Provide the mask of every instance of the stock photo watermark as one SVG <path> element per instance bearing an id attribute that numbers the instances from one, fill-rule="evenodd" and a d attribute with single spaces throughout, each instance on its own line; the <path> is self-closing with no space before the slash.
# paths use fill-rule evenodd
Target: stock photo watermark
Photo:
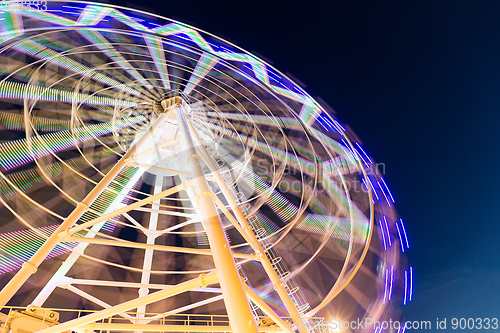
<path id="1" fill-rule="evenodd" d="M 9 12 L 30 11 L 47 11 L 48 9 L 47 1 L 14 1 L 0 0 L 0 10 Z"/>
<path id="2" fill-rule="evenodd" d="M 304 182 L 302 179 L 302 172 L 297 168 L 287 164 L 282 173 L 283 176 L 276 186 L 281 192 L 294 193 L 301 193 L 304 188 Z M 347 192 L 352 193 L 366 193 L 370 192 L 370 185 L 363 180 L 363 178 L 353 177 L 344 177 L 344 181 L 338 184 L 341 188 Z M 256 170 L 263 174 L 274 174 L 278 168 L 277 166 L 271 164 L 267 164 L 268 160 L 257 160 L 254 164 Z M 338 173 L 332 172 L 328 172 L 319 172 L 320 177 L 316 181 L 316 191 L 320 193 L 326 191 L 326 187 L 324 184 L 327 178 L 338 176 Z M 386 167 L 384 163 L 379 163 L 373 164 L 366 170 L 368 174 L 378 174 L 385 175 L 385 171 Z M 356 173 L 361 171 L 356 169 L 348 172 Z M 338 170 L 341 170 L 342 166 L 339 166 Z"/>
<path id="3" fill-rule="evenodd" d="M 450 328 L 454 330 L 499 330 L 498 318 L 438 318 L 434 321 L 429 320 L 411 321 L 409 320 L 401 321 L 389 319 L 390 320 L 375 320 L 371 318 L 358 319 L 356 320 L 348 320 L 332 319 L 329 321 L 324 321 L 319 324 L 323 328 L 335 331 L 348 330 L 362 330 L 369 329 L 384 330 L 384 329 L 400 331 L 401 330 L 442 330 Z M 304 320 L 298 324 L 299 329 L 306 328 L 312 328 L 313 324 L 316 328 L 319 325 L 310 321 Z"/>

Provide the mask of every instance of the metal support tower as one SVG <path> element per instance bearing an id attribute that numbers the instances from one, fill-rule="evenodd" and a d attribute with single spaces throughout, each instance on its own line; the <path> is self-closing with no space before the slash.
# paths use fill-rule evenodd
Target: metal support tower
<path id="1" fill-rule="evenodd" d="M 260 262 L 281 299 L 297 330 L 301 333 L 307 333 L 296 305 L 292 300 L 284 282 L 269 259 L 254 230 L 242 211 L 194 127 L 187 117 L 191 107 L 179 97 L 174 97 L 161 102 L 164 112 L 160 114 L 147 131 L 138 137 L 126 153 L 111 169 L 42 246 L 3 289 L 0 293 L 0 305 L 4 306 L 27 280 L 50 252 L 60 242 L 70 241 L 80 243 L 33 301 L 31 306 L 41 307 L 57 286 L 63 287 L 103 307 L 103 310 L 44 329 L 38 332 L 53 333 L 75 330 L 97 329 L 122 330 L 133 328 L 136 332 L 156 330 L 151 323 L 156 318 L 146 316 L 146 305 L 189 291 L 213 291 L 208 285 L 219 283 L 222 295 L 167 313 L 175 313 L 209 303 L 223 298 L 231 327 L 204 326 L 204 331 L 217 331 L 250 332 L 269 331 L 267 327 L 258 327 L 250 306 L 249 299 L 276 323 L 274 331 L 292 332 L 290 325 L 281 318 L 244 282 L 239 274 L 235 258 Z M 84 213 L 119 174 L 125 166 L 143 166 L 140 158 L 155 153 L 158 149 L 178 145 L 179 140 L 183 142 L 182 149 L 188 153 L 182 163 L 189 170 L 173 170 L 164 165 L 150 167 L 157 172 L 152 196 L 127 205 L 115 200 L 102 215 L 90 221 L 76 224 Z M 140 283 L 76 279 L 66 275 L 77 262 L 89 244 L 120 246 L 145 250 Z M 200 213 L 190 221 L 201 221 L 208 238 L 210 249 L 203 249 L 158 245 L 154 240 L 166 230 L 158 230 L 158 216 L 160 211 L 160 200 L 180 191 L 185 191 L 192 204 Z M 173 286 L 162 286 L 151 284 L 150 278 L 154 251 L 176 252 L 212 256 L 216 269 L 209 273 Z M 145 243 L 111 240 L 96 237 L 105 222 L 122 215 L 144 232 L 147 239 Z M 116 305 L 109 305 L 77 288 L 74 284 L 81 284 L 138 288 L 139 297 Z M 224 214 L 253 250 L 251 254 L 233 253 L 218 214 Z M 127 213 L 151 203 L 149 225 L 145 228 Z M 163 177 L 167 174 L 177 174 L 183 182 L 163 191 Z M 220 200 L 209 187 L 208 181 L 217 183 L 231 211 Z M 96 322 L 117 315 L 131 322 L 126 324 Z M 196 327 L 188 326 L 174 327 L 158 325 L 162 331 L 176 330 L 193 331 Z M 146 170 L 134 174 L 128 185 L 133 185 Z M 87 230 L 85 237 L 77 236 L 77 232 Z M 135 317 L 125 313 L 137 308 Z M 211 171 L 207 176 L 203 170 L 203 164 Z M 161 290 L 150 293 L 151 286 Z"/>

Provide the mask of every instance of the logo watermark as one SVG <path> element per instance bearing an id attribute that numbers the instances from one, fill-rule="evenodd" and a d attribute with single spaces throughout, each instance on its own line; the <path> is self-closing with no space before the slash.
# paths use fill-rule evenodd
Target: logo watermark
<path id="1" fill-rule="evenodd" d="M 14 1 L 0 0 L 0 10 L 9 12 L 30 11 L 48 11 L 47 1 Z"/>

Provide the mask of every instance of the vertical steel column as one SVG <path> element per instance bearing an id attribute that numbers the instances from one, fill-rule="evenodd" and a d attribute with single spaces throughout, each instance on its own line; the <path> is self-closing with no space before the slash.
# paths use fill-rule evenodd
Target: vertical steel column
<path id="1" fill-rule="evenodd" d="M 261 259 L 260 261 L 285 307 L 300 333 L 306 333 L 309 331 L 305 326 L 306 319 L 302 318 L 286 289 L 285 284 L 278 275 L 273 266 L 265 254 L 265 252 L 255 235 L 255 234 L 232 195 L 227 185 L 222 178 L 215 165 L 208 154 L 201 140 L 196 133 L 192 124 L 188 122 L 188 127 L 193 133 L 194 140 L 200 148 L 200 153 L 208 167 L 214 174 L 218 181 L 221 190 L 242 228 L 248 237 L 250 246 L 256 251 L 256 253 L 261 255 Z"/>
<path id="2" fill-rule="evenodd" d="M 59 226 L 31 258 L 31 259 L 23 264 L 21 269 L 17 273 L 2 290 L 0 293 L 0 307 L 4 307 L 7 303 L 26 281 L 31 275 L 35 273 L 38 267 L 57 244 L 59 240 L 59 234 L 72 227 L 94 201 L 105 189 L 122 169 L 126 162 L 137 150 L 141 146 L 142 146 L 166 119 L 166 114 L 161 114 L 152 126 L 148 130 L 111 169 L 103 178 L 81 202 L 77 204 L 76 208 L 70 214 Z"/>
<path id="3" fill-rule="evenodd" d="M 208 237 L 219 279 L 219 282 L 223 293 L 224 299 L 232 330 L 237 332 L 254 333 L 258 332 L 254 317 L 251 312 L 249 304 L 228 243 L 218 216 L 214 202 L 211 196 L 213 194 L 210 190 L 200 163 L 199 159 L 201 159 L 197 154 L 185 117 L 181 98 L 175 108 L 178 125 L 189 153 L 188 163 L 191 169 L 201 211 L 203 224 Z"/>
<path id="4" fill-rule="evenodd" d="M 145 252 L 143 264 L 143 269 L 141 277 L 141 284 L 150 284 L 150 279 L 153 255 L 153 249 L 146 249 Z M 153 193 L 155 195 L 162 192 L 163 179 L 164 179 L 163 173 L 158 173 L 156 176 L 154 188 Z M 158 222 L 158 212 L 151 212 L 150 214 L 149 225 L 148 230 L 156 230 Z M 158 234 L 150 233 L 146 233 L 147 240 L 146 244 L 154 244 Z M 146 305 L 141 305 L 143 306 L 137 308 L 137 318 L 144 318 L 146 311 Z M 145 296 L 149 294 L 149 289 L 145 287 L 141 287 L 139 290 L 139 297 Z M 152 209 L 159 209 L 160 199 L 152 203 Z"/>

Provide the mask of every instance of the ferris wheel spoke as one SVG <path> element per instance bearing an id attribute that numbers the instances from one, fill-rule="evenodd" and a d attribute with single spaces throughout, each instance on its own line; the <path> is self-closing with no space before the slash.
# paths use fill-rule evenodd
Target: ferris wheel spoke
<path id="1" fill-rule="evenodd" d="M 8 81 L 2 81 L 0 84 L 0 98 L 21 100 L 26 97 L 29 100 L 48 101 L 55 102 L 72 103 L 75 98 L 78 103 L 83 103 L 92 106 L 138 106 L 135 102 L 124 100 L 116 100 L 109 97 L 105 97 L 90 95 L 54 88 L 46 88 L 39 86 L 31 85 L 23 83 Z"/>
<path id="2" fill-rule="evenodd" d="M 76 25 L 89 26 L 97 25 L 100 22 L 108 15 L 114 10 L 109 7 L 105 7 L 97 5 L 91 4 L 87 4 L 83 9 L 76 22 Z"/>
<path id="3" fill-rule="evenodd" d="M 284 127 L 298 130 L 302 130 L 304 128 L 300 123 L 300 121 L 294 118 L 284 117 L 271 118 L 267 116 L 261 115 L 246 115 L 225 113 L 224 116 L 226 119 L 230 119 L 246 121 L 251 121 L 257 124 L 275 125 L 273 126 L 280 125 Z M 356 155 L 346 153 L 345 147 L 334 140 L 323 134 L 319 131 L 313 128 L 311 128 L 313 135 L 321 139 L 329 147 L 333 148 L 336 153 L 341 154 L 345 154 L 350 157 L 346 159 L 352 161 L 352 164 L 355 164 L 358 159 L 354 157 Z M 212 116 L 218 116 L 213 112 L 207 113 Z"/>
<path id="4" fill-rule="evenodd" d="M 110 133 L 114 128 L 123 128 L 129 126 L 134 123 L 142 122 L 146 119 L 141 116 L 134 118 L 121 120 L 115 123 L 113 122 L 104 123 L 77 128 L 72 131 L 64 131 L 54 132 L 33 137 L 28 139 L 22 139 L 7 143 L 0 144 L 0 165 L 6 170 L 8 170 L 33 161 L 35 159 L 52 154 L 56 152 L 68 149 L 72 147 L 76 144 L 80 144 L 93 139 L 99 136 L 103 136 Z M 75 142 L 74 134 L 79 141 Z"/>
<path id="5" fill-rule="evenodd" d="M 272 189 L 272 193 L 268 191 L 272 186 L 266 182 L 250 170 L 247 172 L 252 176 L 245 179 L 253 179 L 254 182 L 259 185 L 255 187 L 255 190 L 261 193 L 269 192 L 265 201 L 270 208 L 281 218 L 284 223 L 290 222 L 294 217 L 298 211 L 298 207 L 297 207 L 289 201 L 275 189 Z M 356 241 L 362 243 L 366 238 L 367 232 L 366 228 L 367 224 L 366 218 L 353 203 L 348 206 L 344 206 L 343 212 L 349 216 L 348 212 L 351 211 L 355 217 L 344 220 L 350 224 L 354 223 L 356 230 Z M 307 228 L 307 224 L 309 220 L 314 221 L 318 219 L 312 214 L 307 214 L 301 223 L 303 228 Z M 335 234 L 336 238 L 353 241 L 350 237 L 345 236 L 339 229 Z M 330 191 L 328 193 L 331 195 L 340 195 L 340 189 L 335 192 L 332 189 L 333 185 L 329 187 Z M 337 205 L 345 201 L 345 196 Z"/>
<path id="6" fill-rule="evenodd" d="M 4 175 L 8 181 L 0 178 L 0 192 L 8 199 L 9 199 L 18 195 L 18 193 L 13 187 L 20 189 L 27 194 L 37 190 L 47 185 L 47 180 L 44 180 L 43 176 L 40 176 L 36 168 L 32 168 Z M 57 180 L 65 180 L 63 179 L 69 175 L 59 172 L 66 166 L 60 162 L 54 162 L 56 163 L 45 164 L 46 169 L 51 171 L 52 179 Z M 65 161 L 78 169 L 85 169 L 91 167 L 87 165 L 83 157 L 73 158 Z M 12 186 L 8 183 L 12 183 Z"/>
<path id="7" fill-rule="evenodd" d="M 161 38 L 144 34 L 144 40 L 145 40 L 150 53 L 153 59 L 162 83 L 165 89 L 170 90 L 171 88 L 166 58 L 165 57 L 165 52 L 163 46 L 163 41 Z"/>
<path id="8" fill-rule="evenodd" d="M 316 120 L 320 114 L 320 110 L 316 107 L 308 103 L 304 103 L 299 113 L 299 117 L 302 122 L 308 125 L 312 125 Z"/>
<path id="9" fill-rule="evenodd" d="M 298 120 L 293 118 L 280 117 L 276 119 L 271 119 L 267 116 L 254 115 L 224 114 L 225 118 L 238 120 L 249 121 L 260 125 L 263 124 L 278 126 L 282 126 L 286 128 L 301 130 L 302 126 Z M 345 147 L 313 128 L 312 131 L 313 135 L 321 139 L 328 147 L 333 148 L 336 153 L 345 156 L 340 158 L 342 159 L 342 164 L 348 163 L 348 169 L 352 169 L 355 172 L 360 170 L 356 166 L 359 160 L 356 155 L 347 151 Z M 330 161 L 325 161 L 324 164 L 336 164 L 334 160 Z M 209 114 L 213 116 L 217 116 L 214 112 Z"/>
<path id="10" fill-rule="evenodd" d="M 102 34 L 95 30 L 85 30 L 83 31 L 79 30 L 80 34 L 87 39 L 92 43 L 110 58 L 114 61 L 124 69 L 137 80 L 142 85 L 149 90 L 153 88 L 135 68 L 113 47 Z"/>
<path id="11" fill-rule="evenodd" d="M 191 75 L 183 90 L 183 94 L 189 95 L 193 90 L 203 79 L 208 73 L 218 62 L 218 58 L 209 53 L 203 53 L 198 61 L 196 66 Z"/>
<path id="12" fill-rule="evenodd" d="M 363 214 L 359 212 L 355 205 L 345 196 L 343 191 L 333 182 L 331 178 L 327 177 L 323 177 L 324 184 L 326 185 L 325 188 L 329 193 L 338 199 L 335 203 L 339 204 L 345 214 L 349 214 L 348 213 L 352 207 L 355 219 L 359 219 L 363 220 Z M 286 161 L 293 161 L 296 157 L 288 153 L 283 152 L 277 148 L 266 147 L 261 144 L 257 141 L 251 140 L 247 140 L 248 144 L 253 144 L 262 152 L 271 156 L 279 156 Z M 310 171 L 315 169 L 314 164 L 303 159 L 294 166 L 300 169 L 312 176 L 314 173 Z M 233 137 L 234 135 L 229 134 L 229 137 Z M 271 155 L 270 151 L 276 152 Z M 254 177 L 258 177 L 256 174 Z M 295 163 L 291 163 L 292 165 Z"/>
<path id="13" fill-rule="evenodd" d="M 35 117 L 31 116 L 29 120 L 30 125 L 34 127 L 37 132 L 54 132 L 64 130 L 68 130 L 70 126 L 70 120 L 62 120 L 45 117 Z M 23 115 L 9 112 L 0 112 L 0 122 L 9 130 L 14 130 L 21 131 L 25 130 L 25 123 Z"/>
<path id="14" fill-rule="evenodd" d="M 13 46 L 13 49 L 37 58 L 46 61 L 84 76 L 116 88 L 122 90 L 126 91 L 134 95 L 139 95 L 140 92 L 123 84 L 112 78 L 104 74 L 79 63 L 65 55 L 61 55 L 47 46 L 41 44 L 33 40 L 26 40 L 18 43 Z"/>
<path id="15" fill-rule="evenodd" d="M 1 30 L 0 38 L 0 42 L 5 42 L 16 37 L 21 36 L 24 32 L 22 17 L 17 11 L 11 12 L 6 11 L 4 17 L 3 15 L 4 21 L 0 26 L 0 32 Z"/>
<path id="16" fill-rule="evenodd" d="M 273 157 L 277 156 L 288 162 L 291 165 L 301 170 L 304 168 L 310 169 L 308 170 L 314 169 L 314 163 L 322 159 L 315 157 L 314 153 L 307 148 L 292 142 L 292 147 L 294 151 L 289 153 L 279 147 L 283 145 L 283 141 L 288 141 L 286 135 L 278 140 L 273 138 L 271 134 L 267 140 L 267 143 L 260 143 L 258 139 L 256 139 L 257 135 L 246 136 L 240 125 L 234 125 L 234 127 L 238 132 L 241 140 L 258 150 Z M 234 135 L 229 135 L 230 139 L 234 137 Z M 306 158 L 299 157 L 304 155 Z M 275 153 L 271 155 L 272 151 Z"/>

